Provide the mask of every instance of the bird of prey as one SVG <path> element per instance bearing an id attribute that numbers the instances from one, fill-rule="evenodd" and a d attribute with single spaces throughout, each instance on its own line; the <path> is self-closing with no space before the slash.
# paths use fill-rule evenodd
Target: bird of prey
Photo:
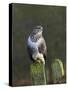
<path id="1" fill-rule="evenodd" d="M 32 60 L 32 61 L 37 62 L 42 61 L 45 65 L 45 62 L 47 54 L 47 48 L 46 43 L 42 34 L 43 32 L 43 27 L 39 25 L 40 26 L 36 26 L 31 33 L 28 38 L 27 43 L 28 51 L 30 56 Z M 45 60 L 44 61 L 44 59 L 45 59 Z"/>

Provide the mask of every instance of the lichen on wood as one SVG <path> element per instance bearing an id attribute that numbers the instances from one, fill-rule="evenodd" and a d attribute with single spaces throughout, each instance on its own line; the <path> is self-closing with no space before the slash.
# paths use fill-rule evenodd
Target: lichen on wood
<path id="1" fill-rule="evenodd" d="M 46 80 L 45 71 L 45 65 L 42 63 L 33 63 L 33 65 L 32 63 L 30 68 L 31 70 L 31 74 L 32 84 L 35 85 L 42 85 L 46 84 Z"/>

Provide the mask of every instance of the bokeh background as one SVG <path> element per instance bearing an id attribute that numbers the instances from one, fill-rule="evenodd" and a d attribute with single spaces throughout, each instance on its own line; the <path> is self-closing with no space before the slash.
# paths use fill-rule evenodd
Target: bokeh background
<path id="1" fill-rule="evenodd" d="M 62 6 L 52 6 L 40 5 L 36 5 L 20 4 L 12 4 L 12 53 L 13 51 L 12 58 L 12 75 L 13 79 L 12 77 L 13 82 L 15 82 L 19 84 L 18 81 L 20 82 L 24 82 L 25 85 L 26 82 L 30 82 L 31 79 L 30 74 L 30 65 L 32 62 L 29 57 L 27 50 L 27 40 L 29 35 L 32 31 L 33 27 L 37 25 L 42 25 L 44 30 L 43 33 L 43 35 L 46 41 L 47 47 L 47 66 L 50 67 L 50 65 L 51 61 L 55 58 L 57 58 L 61 59 L 64 65 L 65 72 L 66 74 L 66 7 Z"/>

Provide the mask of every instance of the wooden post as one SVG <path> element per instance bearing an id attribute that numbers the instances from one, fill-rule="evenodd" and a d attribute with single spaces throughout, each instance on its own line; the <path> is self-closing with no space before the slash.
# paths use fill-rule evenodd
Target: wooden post
<path id="1" fill-rule="evenodd" d="M 31 70 L 31 74 L 32 84 L 35 85 L 42 85 L 46 84 L 46 80 L 45 69 L 45 64 L 41 63 L 35 63 L 31 64 L 31 68 L 30 66 Z"/>
<path id="2" fill-rule="evenodd" d="M 59 59 L 54 59 L 54 60 L 51 65 L 52 73 L 52 77 L 53 83 L 63 83 L 61 81 L 64 76 L 64 71 L 63 62 Z"/>

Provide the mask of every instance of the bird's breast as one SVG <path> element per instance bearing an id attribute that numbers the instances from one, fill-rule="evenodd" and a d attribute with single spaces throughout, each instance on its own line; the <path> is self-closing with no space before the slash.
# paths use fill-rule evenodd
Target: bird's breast
<path id="1" fill-rule="evenodd" d="M 33 42 L 29 36 L 28 41 L 28 46 L 32 48 L 37 48 L 37 44 L 38 46 L 37 42 Z"/>

